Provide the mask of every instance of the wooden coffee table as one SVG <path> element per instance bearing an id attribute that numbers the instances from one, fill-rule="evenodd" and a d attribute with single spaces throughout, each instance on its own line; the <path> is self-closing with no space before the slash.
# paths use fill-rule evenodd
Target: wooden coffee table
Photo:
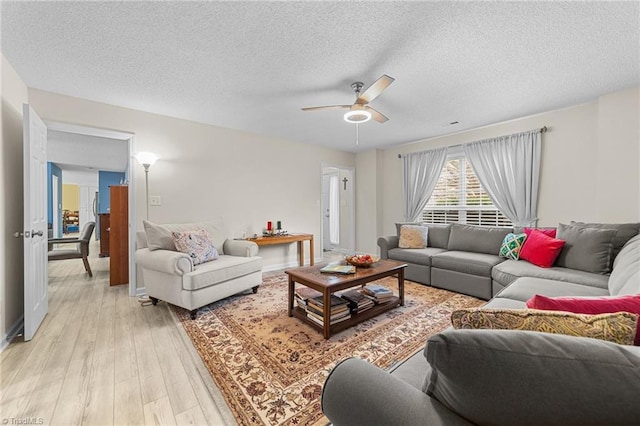
<path id="1" fill-rule="evenodd" d="M 380 260 L 370 267 L 356 267 L 356 274 L 331 274 L 319 272 L 323 265 L 296 268 L 285 270 L 289 278 L 288 283 L 288 315 L 297 317 L 313 327 L 322 330 L 324 338 L 328 339 L 331 335 L 396 307 L 404 305 L 404 269 L 408 264 L 392 260 Z M 388 276 L 397 276 L 398 282 L 398 295 L 363 312 L 352 314 L 350 319 L 330 325 L 330 298 L 333 293 L 366 284 Z M 323 296 L 323 327 L 308 319 L 306 311 L 294 304 L 295 282 L 321 292 Z"/>

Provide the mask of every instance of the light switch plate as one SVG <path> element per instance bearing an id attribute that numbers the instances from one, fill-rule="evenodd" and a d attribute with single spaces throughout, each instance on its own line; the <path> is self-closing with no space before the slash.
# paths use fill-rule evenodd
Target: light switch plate
<path id="1" fill-rule="evenodd" d="M 155 196 L 150 196 L 149 201 L 150 206 L 161 206 L 161 196 L 157 196 L 157 195 Z"/>

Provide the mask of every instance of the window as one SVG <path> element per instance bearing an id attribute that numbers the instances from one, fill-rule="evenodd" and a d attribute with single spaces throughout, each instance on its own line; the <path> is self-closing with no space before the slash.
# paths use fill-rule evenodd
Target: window
<path id="1" fill-rule="evenodd" d="M 487 193 L 482 187 L 472 168 L 464 156 L 457 156 L 446 161 L 433 193 L 423 211 L 422 222 L 441 224 L 456 222 L 484 226 L 501 226 L 505 227 L 512 226 L 511 221 L 502 214 L 493 204 Z"/>

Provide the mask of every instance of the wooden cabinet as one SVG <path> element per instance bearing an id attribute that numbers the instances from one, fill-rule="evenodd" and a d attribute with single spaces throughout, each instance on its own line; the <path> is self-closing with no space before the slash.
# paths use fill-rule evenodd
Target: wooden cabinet
<path id="1" fill-rule="evenodd" d="M 129 280 L 129 270 L 128 266 L 129 250 L 128 242 L 129 236 L 128 211 L 128 186 L 110 186 L 110 216 L 109 245 L 110 267 L 110 285 L 128 284 Z"/>
<path id="2" fill-rule="evenodd" d="M 109 243 L 110 239 L 109 238 L 110 217 L 110 213 L 100 213 L 98 216 L 99 223 L 100 245 L 100 250 L 99 257 L 109 257 L 110 248 Z"/>

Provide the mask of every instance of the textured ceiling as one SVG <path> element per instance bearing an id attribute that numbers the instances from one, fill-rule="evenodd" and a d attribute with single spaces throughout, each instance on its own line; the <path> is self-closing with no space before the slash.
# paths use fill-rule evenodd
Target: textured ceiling
<path id="1" fill-rule="evenodd" d="M 29 87 L 245 131 L 352 151 L 387 147 L 594 100 L 601 94 L 640 85 L 640 2 L 626 2 L 146 2 L 1 2 L 2 52 Z M 301 112 L 300 107 L 352 103 L 355 98 L 349 83 L 362 80 L 366 87 L 385 72 L 397 80 L 370 105 L 391 118 L 384 125 L 371 121 L 360 126 L 360 146 L 355 147 L 355 126 L 342 121 L 342 111 Z"/>

